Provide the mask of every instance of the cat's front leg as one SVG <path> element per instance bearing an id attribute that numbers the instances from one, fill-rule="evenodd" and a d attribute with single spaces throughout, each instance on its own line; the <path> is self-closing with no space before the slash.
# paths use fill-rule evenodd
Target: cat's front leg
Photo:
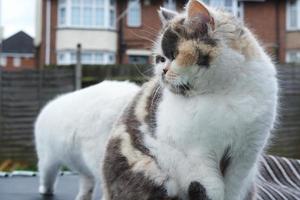
<path id="1" fill-rule="evenodd" d="M 232 158 L 230 165 L 226 171 L 224 176 L 225 192 L 225 200 L 250 200 L 255 199 L 255 178 L 257 174 L 258 169 L 257 158 L 257 154 L 253 152 L 249 153 L 237 158 Z"/>

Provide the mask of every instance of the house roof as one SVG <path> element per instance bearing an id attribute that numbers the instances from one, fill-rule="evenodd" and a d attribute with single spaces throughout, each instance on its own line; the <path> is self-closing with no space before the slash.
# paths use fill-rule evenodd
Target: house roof
<path id="1" fill-rule="evenodd" d="M 24 32 L 22 31 L 19 32 L 4 40 L 3 39 L 2 46 L 2 52 L 5 53 L 19 53 L 30 54 L 34 53 L 34 49 L 33 38 Z"/>

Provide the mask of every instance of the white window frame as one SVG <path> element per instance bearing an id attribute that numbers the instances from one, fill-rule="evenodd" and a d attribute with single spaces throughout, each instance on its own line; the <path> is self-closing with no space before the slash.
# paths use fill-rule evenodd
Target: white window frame
<path id="1" fill-rule="evenodd" d="M 241 19 L 243 19 L 244 13 L 244 9 L 243 2 L 242 2 L 238 0 L 232 0 L 232 4 L 231 11 L 232 11 L 231 13 Z M 216 7 L 222 8 L 226 9 L 225 4 L 225 0 L 208 0 L 204 1 L 204 2 L 211 6 Z"/>
<path id="2" fill-rule="evenodd" d="M 300 50 L 288 50 L 286 53 L 286 62 L 289 63 L 300 63 Z M 296 61 L 292 61 L 291 58 L 291 54 L 294 53 L 295 53 L 297 58 L 297 60 Z"/>
<path id="3" fill-rule="evenodd" d="M 86 61 L 81 57 L 82 64 L 85 65 L 100 65 L 111 64 L 115 64 L 116 60 L 116 54 L 112 52 L 103 51 L 93 50 L 83 50 L 82 52 L 82 56 L 84 54 L 87 54 L 91 56 L 91 60 L 86 60 Z M 57 64 L 60 65 L 69 65 L 76 64 L 76 51 L 70 50 L 62 50 L 57 52 Z M 97 61 L 97 55 L 101 55 L 103 60 Z M 62 56 L 63 54 L 63 60 L 60 60 L 60 56 Z M 113 59 L 111 61 L 110 59 L 112 55 Z"/>
<path id="4" fill-rule="evenodd" d="M 287 8 L 286 13 L 287 13 L 286 16 L 286 21 L 287 27 L 286 27 L 288 31 L 300 30 L 300 0 L 294 0 L 296 1 L 297 15 L 298 13 L 297 19 L 297 23 L 296 27 L 291 27 L 290 24 L 290 10 L 291 8 L 290 1 L 287 1 L 286 4 L 286 10 Z"/>
<path id="5" fill-rule="evenodd" d="M 7 64 L 7 58 L 4 56 L 2 56 L 0 61 L 0 65 L 1 67 L 5 67 Z"/>
<path id="6" fill-rule="evenodd" d="M 140 0 L 128 0 L 127 17 L 127 26 L 132 27 L 140 27 L 142 24 L 142 8 Z M 139 11 L 138 15 L 138 19 L 136 23 L 133 23 L 131 20 L 131 6 L 138 6 L 136 7 Z"/>
<path id="7" fill-rule="evenodd" d="M 21 67 L 21 57 L 16 56 L 18 57 L 13 57 L 13 66 L 17 68 Z"/>
<path id="8" fill-rule="evenodd" d="M 58 0 L 57 16 L 58 18 L 58 28 L 71 28 L 92 29 L 107 29 L 116 30 L 116 23 L 111 23 L 110 12 L 113 11 L 114 15 L 114 20 L 116 20 L 116 0 L 112 5 L 111 2 L 113 0 L 103 0 L 103 5 L 97 5 L 96 0 L 92 0 L 92 24 L 90 25 L 85 25 L 84 22 L 84 8 L 88 6 L 83 2 L 86 0 L 79 0 L 80 15 L 79 24 L 77 25 L 73 25 L 72 22 L 72 0 L 65 0 L 66 2 L 65 3 L 61 3 L 62 0 Z M 96 22 L 96 9 L 98 8 L 102 8 L 104 12 L 104 23 L 101 25 L 97 25 Z M 61 8 L 65 8 L 65 23 L 63 24 L 59 22 L 61 22 L 60 9 L 63 9 Z"/>
<path id="9" fill-rule="evenodd" d="M 176 11 L 177 9 L 177 7 L 176 0 L 164 0 L 163 7 L 168 9 Z"/>

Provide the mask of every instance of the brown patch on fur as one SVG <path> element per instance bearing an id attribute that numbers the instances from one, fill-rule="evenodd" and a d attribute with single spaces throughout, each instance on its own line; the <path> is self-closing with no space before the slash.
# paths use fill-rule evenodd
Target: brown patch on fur
<path id="1" fill-rule="evenodd" d="M 140 130 L 141 123 L 137 118 L 135 114 L 135 108 L 137 104 L 137 103 L 141 97 L 143 91 L 140 91 L 135 97 L 133 101 L 127 108 L 124 112 L 124 114 L 121 119 L 122 121 L 126 126 L 126 130 L 129 134 L 131 138 L 132 143 L 134 147 L 145 154 L 150 156 L 150 154 L 149 149 L 144 146 L 143 143 L 143 134 Z"/>
<path id="2" fill-rule="evenodd" d="M 146 115 L 145 120 L 145 121 L 149 128 L 150 132 L 153 135 L 151 136 L 155 136 L 155 131 L 157 126 L 156 119 L 156 114 L 158 106 L 161 100 L 162 92 L 160 87 L 158 83 L 157 83 L 155 87 L 152 90 L 152 92 L 150 96 L 148 97 L 147 102 L 146 109 L 148 114 Z"/>
<path id="3" fill-rule="evenodd" d="M 106 197 L 110 200 L 159 200 L 157 199 L 166 200 L 179 200 L 178 196 L 173 198 L 167 196 L 167 192 L 163 185 L 157 185 L 146 177 L 141 173 L 136 173 L 132 171 L 131 167 L 128 163 L 127 159 L 122 155 L 121 150 L 121 138 L 115 138 L 110 140 L 108 144 L 104 162 L 103 171 L 105 182 Z"/>
<path id="4" fill-rule="evenodd" d="M 195 46 L 193 41 L 189 40 L 190 41 L 186 41 L 180 42 L 180 43 L 178 47 L 178 54 L 176 58 L 176 64 L 180 66 L 181 67 L 187 67 L 193 65 L 197 63 L 198 56 L 196 52 Z"/>

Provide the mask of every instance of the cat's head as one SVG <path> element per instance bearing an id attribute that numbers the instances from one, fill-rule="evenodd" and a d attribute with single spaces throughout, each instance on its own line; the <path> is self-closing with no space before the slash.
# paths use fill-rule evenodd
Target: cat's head
<path id="1" fill-rule="evenodd" d="M 163 8 L 160 9 L 159 13 L 163 26 L 162 30 L 154 47 L 153 53 L 154 55 L 155 75 L 160 77 L 162 84 L 175 93 L 188 96 L 214 92 L 228 86 L 229 82 L 235 78 L 235 72 L 239 70 L 245 60 L 255 58 L 259 54 L 255 40 L 251 33 L 244 27 L 242 23 L 231 14 L 224 11 L 211 8 L 196 0 L 190 0 L 186 7 L 185 12 L 181 13 L 174 12 Z"/>

